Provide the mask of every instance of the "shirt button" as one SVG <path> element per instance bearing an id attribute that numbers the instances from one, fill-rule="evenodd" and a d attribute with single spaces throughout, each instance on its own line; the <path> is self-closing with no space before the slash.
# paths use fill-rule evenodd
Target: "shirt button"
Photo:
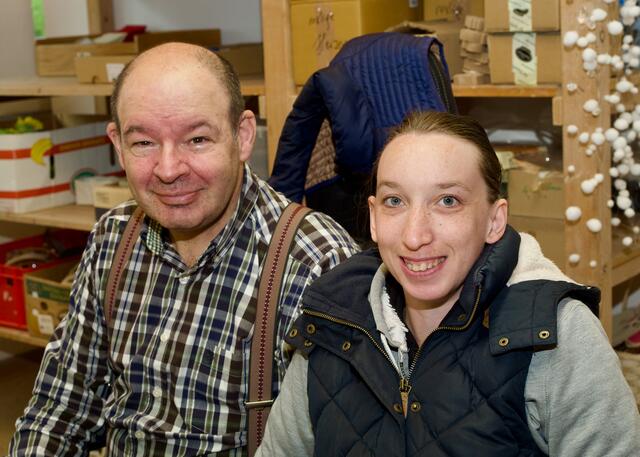
<path id="1" fill-rule="evenodd" d="M 170 332 L 168 331 L 164 331 L 160 336 L 160 337 L 161 342 L 166 342 L 169 340 L 170 336 Z"/>
<path id="2" fill-rule="evenodd" d="M 145 438 L 145 433 L 141 430 L 137 430 L 134 435 L 137 439 L 141 440 Z"/>
<path id="3" fill-rule="evenodd" d="M 156 398 L 160 398 L 163 394 L 163 392 L 161 388 L 157 386 L 153 388 L 152 395 Z"/>
<path id="4" fill-rule="evenodd" d="M 183 276 L 179 278 L 179 280 L 180 284 L 184 285 L 188 283 L 189 281 L 189 277 L 187 276 Z"/>

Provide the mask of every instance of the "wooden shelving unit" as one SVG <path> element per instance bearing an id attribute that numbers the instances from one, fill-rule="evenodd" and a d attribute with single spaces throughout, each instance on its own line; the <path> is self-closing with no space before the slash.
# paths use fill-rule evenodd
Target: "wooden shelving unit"
<path id="1" fill-rule="evenodd" d="M 464 97 L 483 98 L 551 98 L 560 94 L 562 89 L 557 85 L 541 85 L 529 87 L 525 86 L 505 85 L 494 85 L 490 84 L 480 85 L 456 85 L 452 85 L 453 91 L 453 95 L 460 98 Z"/>
<path id="2" fill-rule="evenodd" d="M 28 344 L 39 347 L 44 347 L 48 344 L 48 340 L 31 336 L 27 331 L 5 327 L 0 327 L 0 338 L 4 338 Z"/>
<path id="3" fill-rule="evenodd" d="M 87 84 L 79 83 L 75 77 L 35 77 L 24 79 L 14 79 L 0 80 L 0 96 L 109 96 L 112 91 L 112 84 Z M 241 89 L 244 96 L 260 96 L 265 94 L 265 89 L 264 78 L 259 76 L 241 78 Z"/>
<path id="4" fill-rule="evenodd" d="M 95 211 L 93 206 L 87 205 L 66 205 L 64 206 L 51 208 L 25 213 L 13 213 L 4 211 L 0 211 L 0 221 L 6 221 L 34 225 L 61 228 L 90 231 L 95 223 Z"/>

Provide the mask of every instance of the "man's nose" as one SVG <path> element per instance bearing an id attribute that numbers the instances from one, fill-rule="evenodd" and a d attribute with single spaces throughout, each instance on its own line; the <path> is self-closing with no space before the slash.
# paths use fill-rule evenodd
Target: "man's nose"
<path id="1" fill-rule="evenodd" d="M 184 160 L 184 158 L 177 147 L 172 144 L 163 144 L 154 169 L 155 174 L 161 181 L 169 183 L 174 181 L 188 171 L 188 167 Z"/>

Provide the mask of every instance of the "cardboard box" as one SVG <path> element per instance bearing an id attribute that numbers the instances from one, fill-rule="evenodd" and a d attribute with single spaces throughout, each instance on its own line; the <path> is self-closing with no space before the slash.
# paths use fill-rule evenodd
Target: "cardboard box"
<path id="1" fill-rule="evenodd" d="M 54 117 L 38 115 L 38 119 L 45 121 L 48 130 L 18 134 L 0 134 L 0 210 L 19 213 L 75 203 L 72 184 L 75 179 L 82 176 L 120 174 L 121 169 L 105 131 L 107 123 L 103 121 L 86 123 L 77 126 L 56 128 L 56 123 Z"/>
<path id="2" fill-rule="evenodd" d="M 79 54 L 96 56 L 109 55 L 131 55 L 140 53 L 159 44 L 172 41 L 178 41 L 197 44 L 207 47 L 220 46 L 220 29 L 215 29 L 162 32 L 154 32 L 136 35 L 133 42 L 94 44 L 89 41 L 97 36 L 78 36 L 37 40 L 35 46 L 37 74 L 41 76 L 71 76 L 75 74 L 74 58 Z"/>
<path id="3" fill-rule="evenodd" d="M 492 0 L 484 3 L 485 29 L 488 32 L 542 31 L 560 31 L 560 11 L 559 0 L 520 0 L 516 2 L 512 0 Z"/>
<path id="4" fill-rule="evenodd" d="M 370 33 L 381 32 L 389 27 L 407 20 L 417 20 L 419 11 L 418 2 L 390 0 L 291 0 L 291 36 L 294 82 L 301 86 L 317 70 L 327 66 L 345 42 L 357 36 Z"/>
<path id="5" fill-rule="evenodd" d="M 560 171 L 535 171 L 523 169 L 511 169 L 508 173 L 508 189 L 509 215 L 528 216 L 558 219 L 563 220 L 565 208 L 564 191 L 564 177 Z"/>
<path id="6" fill-rule="evenodd" d="M 78 262 L 74 261 L 68 262 L 26 274 L 24 278 L 24 285 L 27 327 L 30 334 L 35 337 L 49 338 L 68 311 L 71 283 L 66 281 L 62 282 L 71 273 Z"/>
<path id="7" fill-rule="evenodd" d="M 435 36 L 442 43 L 447 64 L 451 78 L 454 74 L 462 72 L 463 64 L 461 53 L 461 44 L 459 37 L 462 26 L 461 23 L 445 21 L 405 21 L 386 30 L 395 32 L 410 33 L 418 35 L 425 34 Z"/>
<path id="8" fill-rule="evenodd" d="M 536 85 L 542 83 L 562 83 L 562 49 L 560 33 L 538 33 L 518 32 L 511 34 L 490 34 L 488 39 L 490 74 L 492 83 L 496 84 L 500 83 L 524 85 Z"/>
<path id="9" fill-rule="evenodd" d="M 124 68 L 126 64 L 134 59 L 135 55 L 90 56 L 79 55 L 75 57 L 74 61 L 75 73 L 79 82 L 84 83 L 109 83 L 114 82 Z"/>
<path id="10" fill-rule="evenodd" d="M 463 19 L 467 15 L 484 16 L 484 6 L 485 0 L 424 0 L 424 21 L 442 20 L 457 21 Z M 490 2 L 495 0 L 487 0 Z"/>
<path id="11" fill-rule="evenodd" d="M 239 76 L 245 76 L 260 75 L 264 74 L 263 51 L 262 43 L 244 43 L 235 45 L 223 46 L 214 50 L 218 54 L 230 62 Z"/>
<path id="12" fill-rule="evenodd" d="M 508 219 L 508 223 L 515 229 L 520 232 L 530 233 L 537 240 L 541 247 L 543 254 L 554 262 L 560 269 L 564 269 L 566 260 L 564 241 L 564 219 L 540 217 L 520 216 L 509 214 Z"/>
<path id="13" fill-rule="evenodd" d="M 100 217 L 110 209 L 126 201 L 131 200 L 133 196 L 128 186 L 126 179 L 122 179 L 117 183 L 113 184 L 96 186 L 94 189 L 94 203 L 96 219 Z"/>
<path id="14" fill-rule="evenodd" d="M 75 180 L 73 184 L 75 197 L 77 205 L 94 205 L 94 188 L 99 186 L 117 183 L 121 178 L 114 176 L 87 176 Z"/>

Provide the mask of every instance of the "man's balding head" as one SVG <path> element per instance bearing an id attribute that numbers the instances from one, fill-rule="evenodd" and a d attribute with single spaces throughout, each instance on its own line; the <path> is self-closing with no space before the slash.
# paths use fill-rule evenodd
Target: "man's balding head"
<path id="1" fill-rule="evenodd" d="M 208 70 L 221 84 L 225 89 L 229 98 L 229 123 L 235 135 L 238 121 L 244 110 L 244 100 L 241 92 L 239 78 L 230 63 L 210 50 L 200 46 L 184 43 L 165 43 L 144 52 L 128 63 L 115 81 L 110 103 L 112 117 L 117 129 L 121 131 L 121 126 L 118 111 L 118 106 L 121 93 L 129 78 L 140 67 L 147 69 L 152 68 L 160 76 L 166 71 L 185 66 L 200 66 Z"/>

